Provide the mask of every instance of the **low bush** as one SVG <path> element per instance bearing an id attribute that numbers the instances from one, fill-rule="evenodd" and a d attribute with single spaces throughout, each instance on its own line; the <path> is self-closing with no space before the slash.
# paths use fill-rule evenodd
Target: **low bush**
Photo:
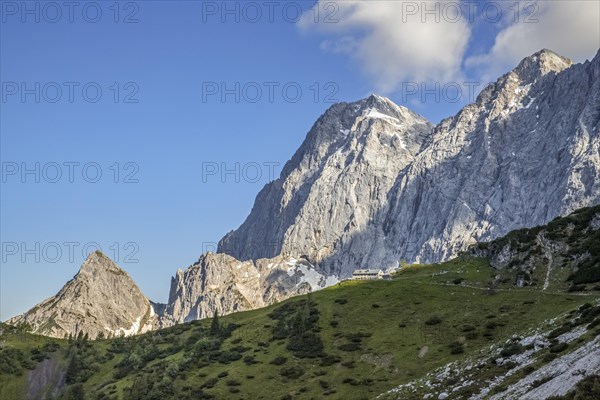
<path id="1" fill-rule="evenodd" d="M 461 343 L 457 341 L 456 341 L 449 344 L 451 354 L 459 354 L 464 353 L 464 345 Z"/>
<path id="2" fill-rule="evenodd" d="M 427 325 L 437 325 L 441 323 L 442 322 L 441 318 L 437 316 L 433 316 L 426 320 L 425 323 Z"/>
<path id="3" fill-rule="evenodd" d="M 289 379 L 297 379 L 301 377 L 305 372 L 303 368 L 299 366 L 292 366 L 284 368 L 280 371 L 280 375 Z"/>
<path id="4" fill-rule="evenodd" d="M 559 353 L 567 349 L 569 344 L 562 342 L 551 346 L 549 350 L 551 354 L 552 353 Z"/>
<path id="5" fill-rule="evenodd" d="M 269 363 L 271 364 L 276 365 L 280 365 L 279 366 L 284 364 L 287 362 L 287 358 L 282 356 L 278 356 Z"/>

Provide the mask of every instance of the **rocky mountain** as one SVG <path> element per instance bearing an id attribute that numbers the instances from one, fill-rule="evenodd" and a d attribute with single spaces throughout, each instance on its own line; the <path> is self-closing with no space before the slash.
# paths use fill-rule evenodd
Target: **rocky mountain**
<path id="1" fill-rule="evenodd" d="M 475 241 L 492 239 L 517 228 L 542 224 L 579 207 L 598 203 L 600 199 L 600 134 L 600 53 L 590 62 L 572 65 L 571 61 L 548 50 L 543 50 L 522 61 L 515 69 L 484 89 L 475 102 L 434 127 L 423 118 L 376 95 L 355 103 L 334 105 L 317 121 L 300 148 L 284 168 L 279 179 L 269 184 L 259 193 L 250 215 L 238 229 L 229 233 L 220 241 L 218 251 L 245 260 L 282 255 L 303 256 L 320 267 L 323 273 L 346 277 L 358 266 L 395 268 L 400 260 L 411 262 L 432 262 L 448 259 Z"/>
<path id="2" fill-rule="evenodd" d="M 285 260 L 300 259 L 313 275 L 319 275 L 319 287 L 346 277 L 357 267 L 396 268 L 402 260 L 422 263 L 446 260 L 478 241 L 490 240 L 516 229 L 544 224 L 575 209 L 600 203 L 600 52 L 589 62 L 573 65 L 571 61 L 548 50 L 543 50 L 522 60 L 516 68 L 485 88 L 474 103 L 466 106 L 459 113 L 435 126 L 422 117 L 382 97 L 374 95 L 354 103 L 342 103 L 332 106 L 314 125 L 299 149 L 284 167 L 280 177 L 261 190 L 248 217 L 238 229 L 230 232 L 219 242 L 218 255 L 208 255 L 173 280 L 167 314 L 171 321 L 179 322 L 209 314 L 213 308 L 223 313 L 261 306 L 305 290 L 278 280 L 282 271 L 297 276 L 298 282 L 307 281 L 307 274 Z M 247 269 L 249 276 L 259 276 L 249 285 L 245 274 Z M 260 266 L 271 264 L 277 267 L 269 271 Z M 227 281 L 226 289 L 212 290 L 206 288 L 221 287 Z"/>
<path id="3" fill-rule="evenodd" d="M 248 220 L 240 229 L 239 233 L 231 233 L 220 242 L 219 254 L 208 253 L 201 256 L 199 261 L 172 278 L 169 300 L 164 319 L 165 325 L 211 316 L 215 310 L 220 314 L 262 307 L 295 295 L 329 286 L 339 281 L 335 270 L 328 267 L 336 243 L 347 240 L 370 226 L 372 218 L 388 201 L 385 195 L 390 191 L 398 174 L 411 163 L 427 141 L 433 126 L 422 117 L 382 97 L 374 96 L 351 104 L 343 103 L 334 105 L 315 123 L 301 147 L 286 165 L 281 178 L 269 184 L 258 194 L 255 206 Z M 351 251 L 359 254 L 364 248 L 356 245 Z M 248 240 L 238 241 L 241 231 Z"/>
<path id="4" fill-rule="evenodd" d="M 26 325 L 31 332 L 53 337 L 62 338 L 71 334 L 75 336 L 80 332 L 87 333 L 91 339 L 101 334 L 107 337 L 129 336 L 145 332 L 158 327 L 158 320 L 152 305 L 142 293 L 130 276 L 101 252 L 97 251 L 90 254 L 81 267 L 78 273 L 54 296 L 44 301 L 25 313 L 10 319 L 7 323 L 17 326 Z"/>
<path id="5" fill-rule="evenodd" d="M 231 232 L 220 241 L 218 251 L 245 260 L 284 255 L 305 255 L 315 262 L 329 259 L 339 249 L 344 248 L 356 258 L 377 251 L 376 246 L 348 246 L 354 236 L 372 231 L 382 224 L 377 219 L 379 211 L 387 207 L 389 200 L 387 196 L 399 175 L 413 162 L 430 140 L 433 125 L 423 117 L 382 97 L 374 95 L 354 103 L 342 103 L 332 106 L 313 126 L 302 145 L 283 169 L 280 178 L 267 185 L 258 195 L 252 212 L 238 230 Z"/>

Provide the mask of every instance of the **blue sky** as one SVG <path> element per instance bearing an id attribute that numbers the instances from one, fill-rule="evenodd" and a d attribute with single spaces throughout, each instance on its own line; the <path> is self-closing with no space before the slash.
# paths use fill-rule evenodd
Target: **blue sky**
<path id="1" fill-rule="evenodd" d="M 465 12 L 453 21 L 450 8 L 439 12 L 439 20 L 403 2 L 276 2 L 271 16 L 267 3 L 176 1 L 123 1 L 116 8 L 113 1 L 81 2 L 71 11 L 61 3 L 1 1 L 0 32 L 1 129 L 0 154 L 2 160 L 0 321 L 23 311 L 57 292 L 78 270 L 86 251 L 98 246 L 130 273 L 148 297 L 158 302 L 167 300 L 170 275 L 194 262 L 201 253 L 242 222 L 251 209 L 256 194 L 293 154 L 316 119 L 335 101 L 354 101 L 374 93 L 383 94 L 436 122 L 457 112 L 470 99 L 466 92 L 454 103 L 455 94 L 444 95 L 441 89 L 452 83 L 476 82 L 479 88 L 543 46 L 579 61 L 592 57 L 600 46 L 598 2 L 521 2 L 518 17 L 510 2 L 476 4 L 473 19 Z M 416 88 L 437 88 L 439 98 L 411 92 Z M 221 170 L 235 171 L 221 177 Z M 496 21 L 495 10 L 503 12 Z"/>

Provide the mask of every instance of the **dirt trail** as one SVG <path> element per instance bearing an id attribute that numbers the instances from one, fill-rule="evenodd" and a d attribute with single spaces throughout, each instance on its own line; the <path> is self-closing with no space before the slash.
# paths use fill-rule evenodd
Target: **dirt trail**
<path id="1" fill-rule="evenodd" d="M 66 383 L 66 371 L 64 367 L 59 364 L 59 354 L 54 354 L 51 358 L 43 361 L 33 370 L 28 372 L 27 383 L 27 400 L 43 400 L 55 398 L 61 393 Z"/>

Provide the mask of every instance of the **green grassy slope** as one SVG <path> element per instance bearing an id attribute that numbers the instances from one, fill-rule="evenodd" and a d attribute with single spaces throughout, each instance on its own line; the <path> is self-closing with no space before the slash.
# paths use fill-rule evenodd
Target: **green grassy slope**
<path id="1" fill-rule="evenodd" d="M 450 362 L 463 363 L 484 357 L 490 346 L 501 347 L 514 335 L 526 335 L 535 330 L 572 329 L 578 325 L 573 322 L 584 311 L 591 330 L 581 337 L 579 344 L 598 335 L 600 306 L 593 305 L 600 299 L 599 247 L 600 206 L 581 210 L 567 217 L 554 220 L 548 226 L 512 232 L 503 238 L 476 246 L 469 252 L 453 260 L 439 264 L 406 266 L 389 281 L 347 281 L 307 296 L 300 296 L 270 307 L 181 325 L 131 338 L 89 341 L 82 337 L 76 340 L 58 340 L 31 335 L 5 325 L 0 340 L 0 399 L 22 400 L 32 388 L 27 379 L 46 375 L 48 367 L 37 363 L 48 359 L 63 372 L 34 392 L 44 393 L 66 384 L 62 400 L 99 399 L 148 400 L 213 398 L 218 399 L 361 399 L 372 398 L 400 385 L 417 381 Z M 493 363 L 485 364 L 472 378 L 481 388 L 487 379 L 507 372 Z M 411 389 L 401 398 L 422 398 L 427 389 Z M 479 388 L 471 387 L 452 395 L 458 399 Z M 521 277 L 525 287 L 514 286 Z M 541 355 L 540 364 L 552 358 Z"/>
<path id="2" fill-rule="evenodd" d="M 67 341 L 53 341 L 61 344 L 61 354 L 67 366 L 77 353 L 77 373 L 68 383 L 81 382 L 86 399 L 135 399 L 136 393 L 145 393 L 142 399 L 189 398 L 247 399 L 274 398 L 321 398 L 325 396 L 348 399 L 370 398 L 452 361 L 463 359 L 490 345 L 536 327 L 548 320 L 597 298 L 597 293 L 577 295 L 526 288 L 489 290 L 488 284 L 495 274 L 484 259 L 464 257 L 443 264 L 411 267 L 395 275 L 392 281 L 344 282 L 311 295 L 298 297 L 268 308 L 218 318 L 219 329 L 211 332 L 211 320 L 199 321 L 131 338 L 68 345 Z M 2 376 L 2 398 L 11 399 L 24 387 L 24 376 L 8 378 Z M 33 336 L 6 335 L 8 344 L 31 349 Z"/>

